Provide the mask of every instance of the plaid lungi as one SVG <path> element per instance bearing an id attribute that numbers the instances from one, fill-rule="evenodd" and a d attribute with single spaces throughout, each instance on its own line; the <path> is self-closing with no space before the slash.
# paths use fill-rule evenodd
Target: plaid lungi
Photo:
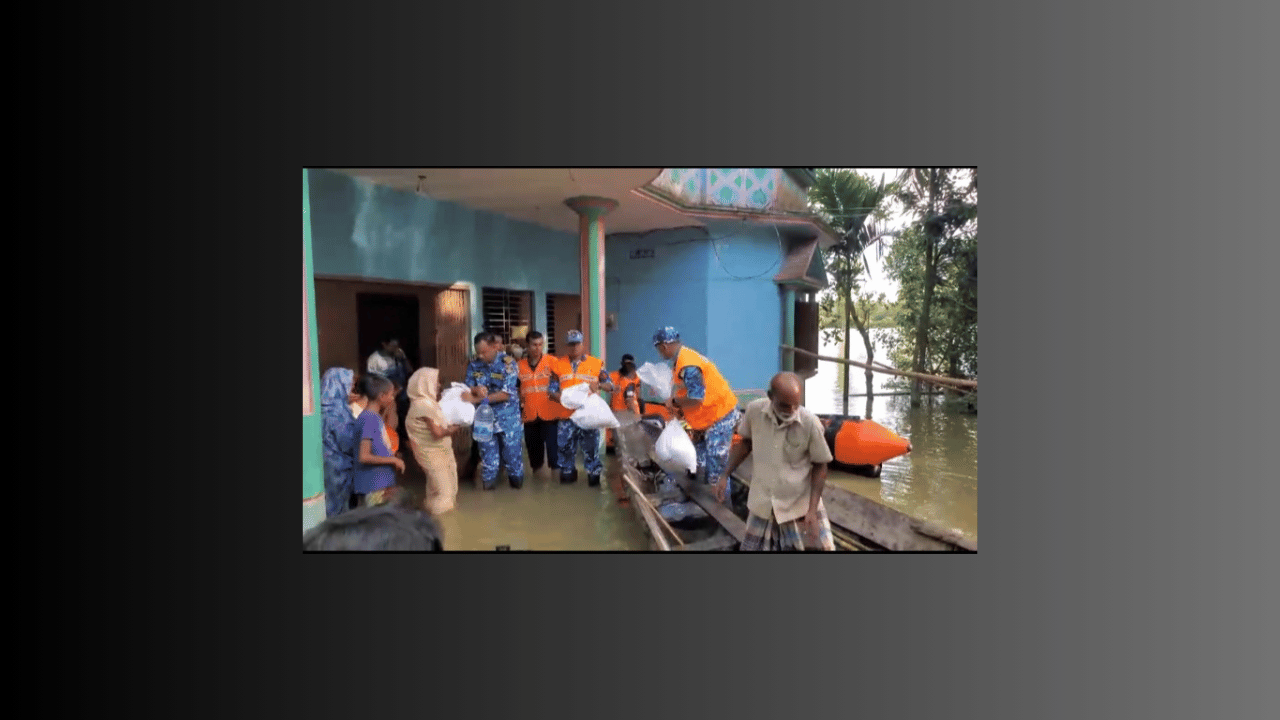
<path id="1" fill-rule="evenodd" d="M 748 515 L 746 535 L 740 546 L 740 551 L 804 551 L 806 547 L 803 518 L 779 524 L 771 512 L 770 517 L 766 519 L 753 514 Z M 826 551 L 835 551 L 830 523 L 823 504 L 820 499 L 817 509 L 820 528 L 817 545 L 809 547 Z"/>

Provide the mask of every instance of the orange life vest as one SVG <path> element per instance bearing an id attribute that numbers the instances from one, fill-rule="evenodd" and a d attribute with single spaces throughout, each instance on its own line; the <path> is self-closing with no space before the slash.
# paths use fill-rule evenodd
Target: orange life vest
<path id="1" fill-rule="evenodd" d="M 702 374 L 706 390 L 701 404 L 695 407 L 681 407 L 683 415 L 689 426 L 696 430 L 705 430 L 731 412 L 738 404 L 738 399 L 714 364 L 698 353 L 686 347 L 682 347 L 677 355 L 673 375 L 673 380 L 676 397 L 687 397 L 687 391 L 679 375 L 685 367 L 697 367 Z"/>
<path id="2" fill-rule="evenodd" d="M 580 360 L 577 371 L 573 371 L 572 360 L 567 356 L 558 358 L 552 370 L 559 378 L 560 393 L 573 386 L 592 380 L 598 380 L 599 376 L 603 369 L 603 362 L 599 359 L 585 354 Z M 558 419 L 568 419 L 573 412 L 558 403 L 552 403 L 559 408 L 562 414 L 558 415 Z"/>
<path id="3" fill-rule="evenodd" d="M 636 386 L 637 402 L 639 405 L 639 400 L 638 396 L 639 390 L 640 380 L 638 376 L 627 378 L 622 377 L 619 371 L 610 372 L 610 378 L 615 388 L 611 400 L 611 409 L 618 410 L 623 410 L 627 409 L 625 398 L 626 390 L 632 386 Z"/>
<path id="4" fill-rule="evenodd" d="M 562 406 L 550 400 L 548 396 L 550 378 L 557 359 L 544 353 L 537 366 L 531 368 L 527 357 L 521 359 L 518 364 L 520 383 L 520 397 L 522 416 L 522 422 L 528 423 L 538 419 L 545 420 L 559 419 L 558 410 L 563 410 Z"/>

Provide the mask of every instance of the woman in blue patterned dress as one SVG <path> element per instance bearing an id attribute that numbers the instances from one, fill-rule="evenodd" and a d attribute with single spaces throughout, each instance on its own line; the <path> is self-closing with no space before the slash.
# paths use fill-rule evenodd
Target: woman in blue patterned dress
<path id="1" fill-rule="evenodd" d="M 322 410 L 324 477 L 327 517 L 333 517 L 348 510 L 353 488 L 354 474 L 358 437 L 356 420 L 349 405 L 354 379 L 354 371 L 344 368 L 332 368 L 323 373 L 321 394 Z"/>

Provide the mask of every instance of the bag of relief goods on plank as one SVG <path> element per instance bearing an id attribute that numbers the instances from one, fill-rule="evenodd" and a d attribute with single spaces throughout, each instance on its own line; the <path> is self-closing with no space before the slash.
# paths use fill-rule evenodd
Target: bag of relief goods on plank
<path id="1" fill-rule="evenodd" d="M 697 469 L 697 456 L 694 444 L 685 430 L 681 422 L 673 419 L 667 423 L 664 429 L 657 439 L 653 451 L 654 459 L 661 468 L 678 476 L 684 471 L 694 473 Z"/>
<path id="2" fill-rule="evenodd" d="M 644 386 L 660 400 L 664 401 L 671 398 L 673 381 L 671 367 L 664 363 L 646 363 L 637 369 L 637 374 Z"/>
<path id="3" fill-rule="evenodd" d="M 449 389 L 445 390 L 439 404 L 448 424 L 470 426 L 473 422 L 476 409 L 474 405 L 462 399 L 461 396 L 468 391 L 467 386 L 454 383 Z"/>
<path id="4" fill-rule="evenodd" d="M 566 408 L 572 410 L 577 410 L 583 407 L 590 393 L 588 386 L 583 383 L 578 383 L 562 391 L 560 395 L 560 404 Z"/>
<path id="5" fill-rule="evenodd" d="M 597 394 L 591 394 L 587 398 L 582 407 L 574 412 L 570 418 L 578 427 L 588 430 L 619 427 L 619 422 L 615 416 L 613 411 L 605 401 Z"/>

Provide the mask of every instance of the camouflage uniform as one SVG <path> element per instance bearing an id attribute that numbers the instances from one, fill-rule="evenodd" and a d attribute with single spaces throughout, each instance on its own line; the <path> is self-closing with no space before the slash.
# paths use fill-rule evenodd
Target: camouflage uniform
<path id="1" fill-rule="evenodd" d="M 734 433 L 742 414 L 735 408 L 704 431 L 699 440 L 695 442 L 696 459 L 699 471 L 705 471 L 701 479 L 707 483 L 714 484 L 727 466 Z M 704 399 L 706 395 L 705 382 L 701 371 L 694 367 L 686 367 L 681 371 L 680 380 L 686 388 L 686 396 L 691 399 Z M 658 330 L 654 336 L 654 343 L 665 342 L 675 342 L 679 340 L 679 333 L 673 328 L 669 326 Z M 668 478 L 674 479 L 674 474 L 668 473 Z M 727 485 L 732 486 L 732 480 L 728 479 Z M 729 489 L 725 491 L 727 499 Z"/>
<path id="2" fill-rule="evenodd" d="M 578 449 L 581 445 L 589 486 L 598 486 L 603 470 L 603 463 L 599 456 L 601 441 L 601 430 L 597 429 L 588 430 L 578 427 L 571 419 L 563 419 L 558 422 L 557 433 L 557 444 L 559 451 L 559 464 L 562 482 L 575 482 L 577 477 L 576 458 Z M 549 394 L 556 394 L 560 393 L 560 380 L 558 375 L 553 372 L 549 384 Z M 580 331 L 572 330 L 566 335 L 569 344 L 582 342 L 583 337 Z M 606 370 L 602 369 L 598 378 L 602 387 L 613 386 Z M 570 363 L 575 372 L 581 360 Z"/>
<path id="3" fill-rule="evenodd" d="M 490 395 L 499 392 L 510 394 L 508 400 L 490 403 L 495 415 L 494 437 L 485 443 L 477 442 L 481 459 L 480 467 L 481 477 L 485 489 L 493 489 L 501 463 L 505 463 L 510 486 L 516 488 L 522 487 L 524 470 L 523 453 L 523 425 L 520 414 L 517 366 L 513 358 L 505 353 L 498 353 L 493 362 L 487 364 L 477 357 L 467 365 L 465 385 L 469 387 L 486 386 Z"/>

